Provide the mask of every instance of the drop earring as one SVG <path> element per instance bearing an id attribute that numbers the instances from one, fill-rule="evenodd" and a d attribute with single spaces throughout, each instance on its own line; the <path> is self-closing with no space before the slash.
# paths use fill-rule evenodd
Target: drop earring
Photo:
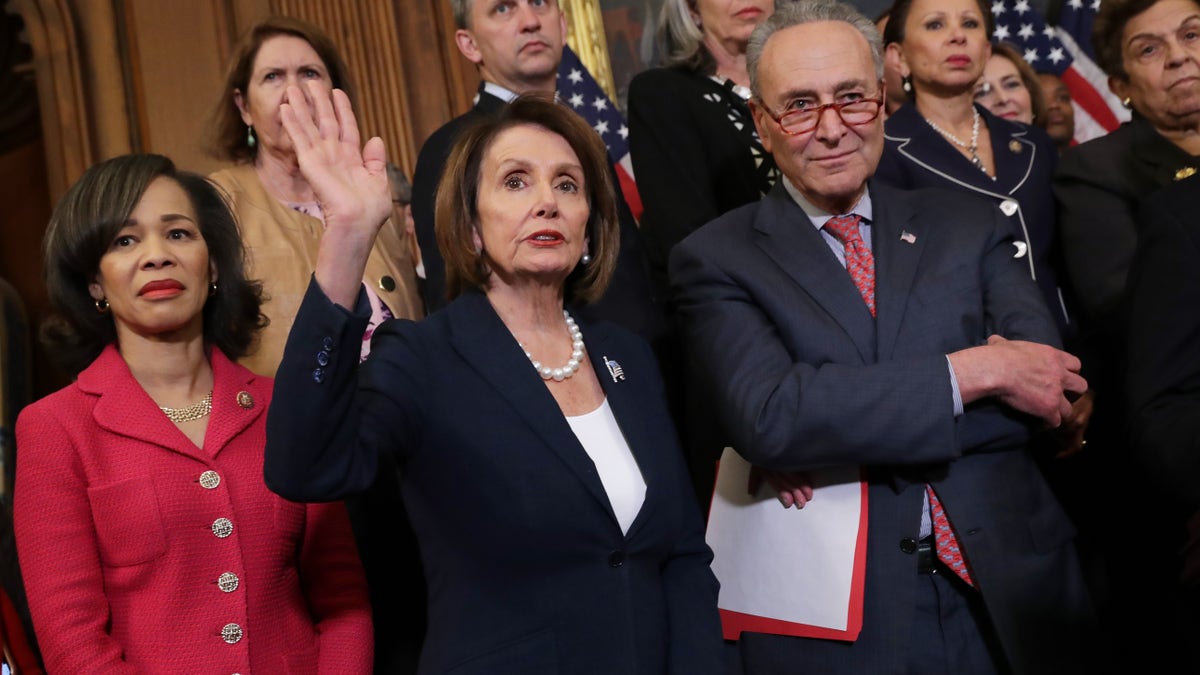
<path id="1" fill-rule="evenodd" d="M 912 81 L 911 76 L 903 76 L 902 79 L 902 87 L 903 91 L 907 94 L 912 95 L 913 91 Z"/>
<path id="2" fill-rule="evenodd" d="M 256 144 L 256 140 L 252 126 L 248 124 L 247 126 L 246 145 L 251 149 L 255 148 Z"/>
<path id="3" fill-rule="evenodd" d="M 592 257 L 585 243 L 584 252 L 580 260 L 581 264 L 586 266 L 592 261 Z"/>

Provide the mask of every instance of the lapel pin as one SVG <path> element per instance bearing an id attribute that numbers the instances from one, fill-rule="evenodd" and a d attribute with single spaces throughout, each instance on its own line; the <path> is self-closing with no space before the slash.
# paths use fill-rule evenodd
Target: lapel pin
<path id="1" fill-rule="evenodd" d="M 909 244 L 914 244 L 916 240 L 916 236 L 906 230 L 902 230 L 900 237 L 901 240 Z"/>
<path id="2" fill-rule="evenodd" d="M 251 409 L 254 405 L 254 401 L 252 395 L 246 391 L 240 391 L 236 397 L 237 404 L 244 409 Z"/>
<path id="3" fill-rule="evenodd" d="M 1016 154 L 1020 154 L 1023 150 L 1023 146 L 1019 141 L 1014 139 L 1009 141 L 1008 147 L 1010 151 Z"/>
<path id="4" fill-rule="evenodd" d="M 1012 241 L 1013 244 L 1016 249 L 1016 252 L 1013 257 L 1016 258 L 1021 258 L 1025 256 L 1028 250 L 1028 246 L 1026 242 L 1022 241 Z"/>
<path id="5" fill-rule="evenodd" d="M 1197 168 L 1188 166 L 1178 170 L 1174 175 L 1174 180 L 1177 181 L 1183 180 L 1197 174 Z"/>
<path id="6" fill-rule="evenodd" d="M 625 380 L 625 375 L 623 369 L 616 360 L 610 360 L 607 356 L 603 356 L 602 358 L 614 383 Z"/>
<path id="7" fill-rule="evenodd" d="M 1000 210 L 1007 216 L 1012 216 L 1018 209 L 1018 205 L 1015 200 L 1007 199 L 999 204 Z"/>

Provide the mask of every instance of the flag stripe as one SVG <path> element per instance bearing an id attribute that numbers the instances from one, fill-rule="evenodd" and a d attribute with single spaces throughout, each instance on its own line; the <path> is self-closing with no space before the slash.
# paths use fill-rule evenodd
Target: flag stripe
<path id="1" fill-rule="evenodd" d="M 1099 93 L 1092 87 L 1091 83 L 1074 68 L 1070 68 L 1062 74 L 1062 79 L 1070 90 L 1073 100 L 1088 112 L 1089 116 L 1099 124 L 1107 131 L 1112 131 L 1119 126 L 1120 122 L 1109 105 Z"/>

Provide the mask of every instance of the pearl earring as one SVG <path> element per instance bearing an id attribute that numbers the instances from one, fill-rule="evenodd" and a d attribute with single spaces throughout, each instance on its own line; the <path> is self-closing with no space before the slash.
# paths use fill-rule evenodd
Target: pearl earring
<path id="1" fill-rule="evenodd" d="M 904 76 L 902 79 L 902 88 L 905 93 L 911 95 L 913 91 L 911 76 Z"/>
<path id="2" fill-rule="evenodd" d="M 247 125 L 247 130 L 246 143 L 249 148 L 253 149 L 256 145 L 256 139 L 251 125 Z"/>
<path id="3" fill-rule="evenodd" d="M 585 244 L 585 249 L 580 261 L 581 264 L 586 266 L 592 261 L 592 257 Z"/>

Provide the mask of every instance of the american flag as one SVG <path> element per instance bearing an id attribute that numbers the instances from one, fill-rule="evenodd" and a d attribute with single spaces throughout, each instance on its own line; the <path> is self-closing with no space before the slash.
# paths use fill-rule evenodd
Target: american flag
<path id="1" fill-rule="evenodd" d="M 996 22 L 994 40 L 1010 42 L 1022 50 L 1025 60 L 1037 71 L 1057 74 L 1071 91 L 1075 113 L 1075 141 L 1082 142 L 1103 135 L 1129 119 L 1129 113 L 1107 88 L 1107 77 L 1095 63 L 1089 54 L 1091 47 L 1091 24 L 1102 0 L 1064 0 L 1059 27 L 1049 27 L 1038 11 L 1031 6 L 1028 0 L 994 0 L 992 7 Z M 1080 45 L 1088 45 L 1087 52 Z"/>
<path id="2" fill-rule="evenodd" d="M 606 144 L 620 183 L 620 188 L 635 218 L 640 219 L 642 207 L 634 178 L 629 149 L 628 128 L 623 113 L 609 98 L 569 46 L 565 46 L 557 77 L 558 98 L 569 105 L 593 127 Z"/>

